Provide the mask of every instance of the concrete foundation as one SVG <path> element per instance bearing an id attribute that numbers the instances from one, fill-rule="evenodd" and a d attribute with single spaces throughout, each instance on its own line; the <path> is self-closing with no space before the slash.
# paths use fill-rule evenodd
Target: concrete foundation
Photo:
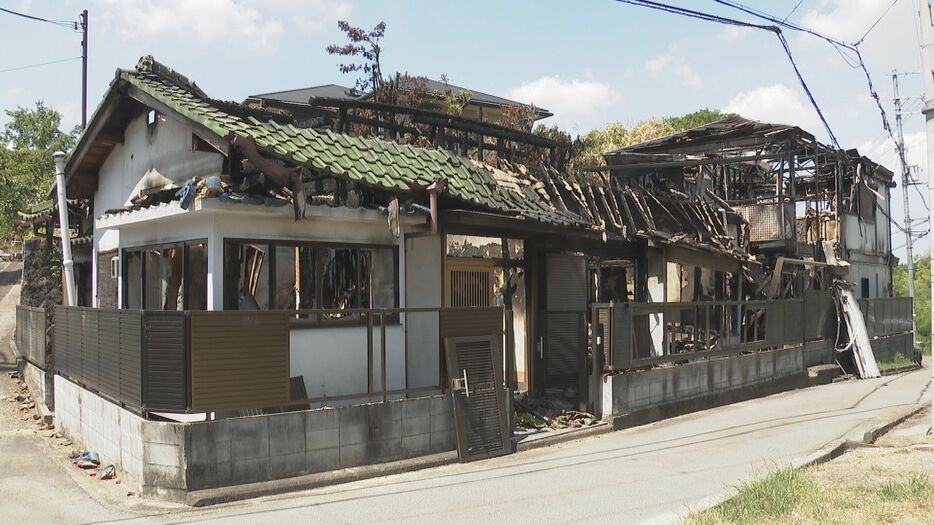
<path id="1" fill-rule="evenodd" d="M 177 423 L 146 420 L 59 376 L 55 376 L 56 418 L 58 428 L 85 448 L 100 453 L 103 462 L 117 465 L 126 484 L 144 494 L 184 502 L 189 491 L 280 479 L 315 473 L 387 462 L 455 450 L 452 400 L 446 395 L 379 403 L 191 423 Z"/>
<path id="2" fill-rule="evenodd" d="M 633 372 L 610 376 L 605 379 L 603 391 L 603 418 L 609 421 L 633 414 L 666 406 L 688 405 L 692 401 L 721 395 L 727 392 L 759 387 L 791 377 L 804 380 L 800 387 L 807 384 L 807 367 L 816 364 L 832 362 L 833 342 L 822 340 L 795 347 L 693 362 L 674 366 Z M 734 402 L 727 399 L 724 403 Z"/>

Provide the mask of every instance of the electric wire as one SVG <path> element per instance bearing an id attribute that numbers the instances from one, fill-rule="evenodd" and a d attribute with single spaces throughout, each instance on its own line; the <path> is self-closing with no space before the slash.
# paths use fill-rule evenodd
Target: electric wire
<path id="1" fill-rule="evenodd" d="M 17 71 L 39 67 L 55 64 L 81 59 L 81 56 L 72 57 L 63 59 L 39 63 L 32 64 L 0 70 L 0 73 L 4 73 Z"/>
<path id="2" fill-rule="evenodd" d="M 805 0 L 798 0 L 798 1 L 792 9 L 785 17 L 783 20 L 783 22 L 787 21 L 797 10 L 802 4 Z"/>
<path id="3" fill-rule="evenodd" d="M 869 34 L 881 21 L 898 2 L 900 0 L 894 0 L 885 10 L 870 26 L 865 32 L 861 38 L 856 41 L 853 45 L 857 46 L 861 44 Z"/>
<path id="4" fill-rule="evenodd" d="M 63 20 L 55 20 L 47 19 L 12 10 L 7 8 L 0 7 L 0 12 L 4 12 L 15 16 L 31 20 L 50 24 L 70 29 L 77 31 L 79 27 L 79 23 L 75 21 Z"/>
<path id="5" fill-rule="evenodd" d="M 850 44 L 808 28 L 783 20 L 779 20 L 772 15 L 740 4 L 731 0 L 712 0 L 715 2 L 741 11 L 751 15 L 777 24 L 781 27 L 807 33 L 822 39 L 833 45 L 833 46 L 849 65 L 853 64 L 844 56 L 843 49 L 854 53 L 858 62 L 857 66 L 864 74 L 870 94 L 875 101 L 883 123 L 883 129 L 888 135 L 890 140 L 894 144 L 900 160 L 904 165 L 906 161 L 904 150 L 899 144 L 895 137 L 879 95 L 875 88 L 870 74 L 861 53 L 859 46 L 867 36 L 886 15 L 899 0 L 894 0 L 886 9 L 870 26 L 859 40 Z M 926 210 L 930 209 L 922 193 L 922 202 Z"/>
<path id="6" fill-rule="evenodd" d="M 757 24 L 708 13 L 648 0 L 617 0 L 617 2 L 648 8 L 728 25 L 748 27 L 764 30 L 774 33 L 778 38 L 784 51 L 789 59 L 797 77 L 811 104 L 815 110 L 835 148 L 843 150 L 806 82 L 795 60 L 787 41 L 782 33 L 781 28 L 775 25 L 769 25 Z M 713 0 L 732 7 L 732 3 L 722 0 Z M 787 24 L 773 18 L 769 20 L 781 24 Z"/>

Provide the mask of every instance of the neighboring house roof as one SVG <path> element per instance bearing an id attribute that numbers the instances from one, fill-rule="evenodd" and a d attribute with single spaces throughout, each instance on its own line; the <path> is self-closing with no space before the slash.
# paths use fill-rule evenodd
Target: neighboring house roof
<path id="1" fill-rule="evenodd" d="M 246 100 L 273 100 L 303 104 L 307 104 L 311 97 L 318 97 L 342 99 L 355 99 L 360 97 L 355 95 L 352 88 L 335 84 L 324 84 L 326 85 L 315 86 L 304 88 L 252 95 Z"/>
<path id="2" fill-rule="evenodd" d="M 252 139 L 262 152 L 317 172 L 387 190 L 401 191 L 424 190 L 437 179 L 445 179 L 448 184 L 446 195 L 491 211 L 546 223 L 568 226 L 590 226 L 589 222 L 572 213 L 557 209 L 533 188 L 534 180 L 514 174 L 438 149 L 421 148 L 373 138 L 363 138 L 278 123 L 272 120 L 262 121 L 256 118 L 259 114 L 240 104 L 210 99 L 191 81 L 148 57 L 143 57 L 135 69 L 119 70 L 109 93 L 125 89 L 128 96 L 163 113 L 172 112 L 188 121 L 199 136 L 224 151 L 228 148 L 227 137 L 236 135 Z M 81 171 L 82 153 L 95 139 L 87 133 L 82 137 L 66 169 L 69 180 Z M 93 130 L 98 114 L 107 109 L 100 108 L 87 129 Z"/>
<path id="3" fill-rule="evenodd" d="M 363 99 L 367 97 L 357 93 L 351 88 L 335 84 L 327 84 L 318 86 L 253 95 L 246 100 L 272 100 L 303 104 L 307 104 L 311 97 L 343 99 Z M 470 94 L 470 102 L 474 105 L 501 108 L 530 105 L 502 97 L 430 79 L 425 79 L 429 92 L 441 94 L 449 90 L 454 94 L 466 92 Z M 536 107 L 539 119 L 554 115 L 546 109 Z"/>

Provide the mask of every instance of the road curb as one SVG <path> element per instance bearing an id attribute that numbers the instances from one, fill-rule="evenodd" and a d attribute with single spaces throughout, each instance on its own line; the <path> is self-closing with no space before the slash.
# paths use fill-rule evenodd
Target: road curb
<path id="1" fill-rule="evenodd" d="M 192 507 L 202 507 L 267 496 L 307 490 L 418 470 L 452 464 L 458 461 L 457 452 L 447 452 L 387 463 L 356 467 L 290 478 L 187 492 L 185 504 Z"/>
<path id="2" fill-rule="evenodd" d="M 920 404 L 901 410 L 895 417 L 878 418 L 862 425 L 848 433 L 845 437 L 830 444 L 810 455 L 791 463 L 794 468 L 799 469 L 822 464 L 832 460 L 854 449 L 872 444 L 880 437 L 896 426 L 927 408 L 927 404 Z"/>
<path id="3" fill-rule="evenodd" d="M 576 429 L 569 429 L 565 432 L 556 433 L 556 435 L 544 436 L 534 439 L 530 439 L 516 442 L 515 447 L 516 453 L 519 453 L 540 448 L 548 447 L 560 444 L 584 439 L 613 432 L 614 430 L 612 425 L 605 422 L 594 426 Z"/>

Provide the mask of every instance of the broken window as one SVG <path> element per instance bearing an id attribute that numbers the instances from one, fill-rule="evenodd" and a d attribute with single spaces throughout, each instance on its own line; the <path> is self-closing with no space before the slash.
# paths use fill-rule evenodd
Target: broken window
<path id="1" fill-rule="evenodd" d="M 123 275 L 123 307 L 131 309 L 164 310 L 205 309 L 207 305 L 207 243 L 202 241 L 159 245 L 145 248 L 124 249 L 122 253 Z"/>
<path id="2" fill-rule="evenodd" d="M 524 258 L 524 242 L 520 239 L 508 239 L 463 235 L 447 234 L 446 239 L 446 252 L 448 256 L 454 257 L 521 260 Z"/>
<path id="3" fill-rule="evenodd" d="M 187 266 L 185 274 L 185 279 L 187 299 L 186 309 L 191 310 L 203 310 L 207 309 L 207 243 L 202 242 L 187 245 Z"/>
<path id="4" fill-rule="evenodd" d="M 226 245 L 225 258 L 225 265 L 227 278 L 225 282 L 225 307 L 229 309 L 250 310 L 268 310 L 270 300 L 269 293 L 269 248 L 268 244 L 248 243 L 230 243 Z"/>
<path id="5" fill-rule="evenodd" d="M 635 301 L 635 267 L 632 261 L 614 260 L 612 261 L 601 261 L 599 270 L 600 274 L 600 287 L 597 302 L 604 303 L 622 303 Z"/>
<path id="6" fill-rule="evenodd" d="M 143 309 L 142 290 L 142 253 L 138 251 L 124 252 L 124 268 L 123 272 L 124 278 L 124 307 L 131 309 Z"/>
<path id="7" fill-rule="evenodd" d="M 279 310 L 313 309 L 347 310 L 363 308 L 392 308 L 397 306 L 397 253 L 394 247 L 369 247 L 331 246 L 315 243 L 276 242 L 268 244 L 260 244 L 243 241 L 227 241 L 225 249 L 225 309 L 268 309 L 270 305 Z M 320 317 L 324 319 L 355 319 L 359 317 L 337 312 Z"/>

